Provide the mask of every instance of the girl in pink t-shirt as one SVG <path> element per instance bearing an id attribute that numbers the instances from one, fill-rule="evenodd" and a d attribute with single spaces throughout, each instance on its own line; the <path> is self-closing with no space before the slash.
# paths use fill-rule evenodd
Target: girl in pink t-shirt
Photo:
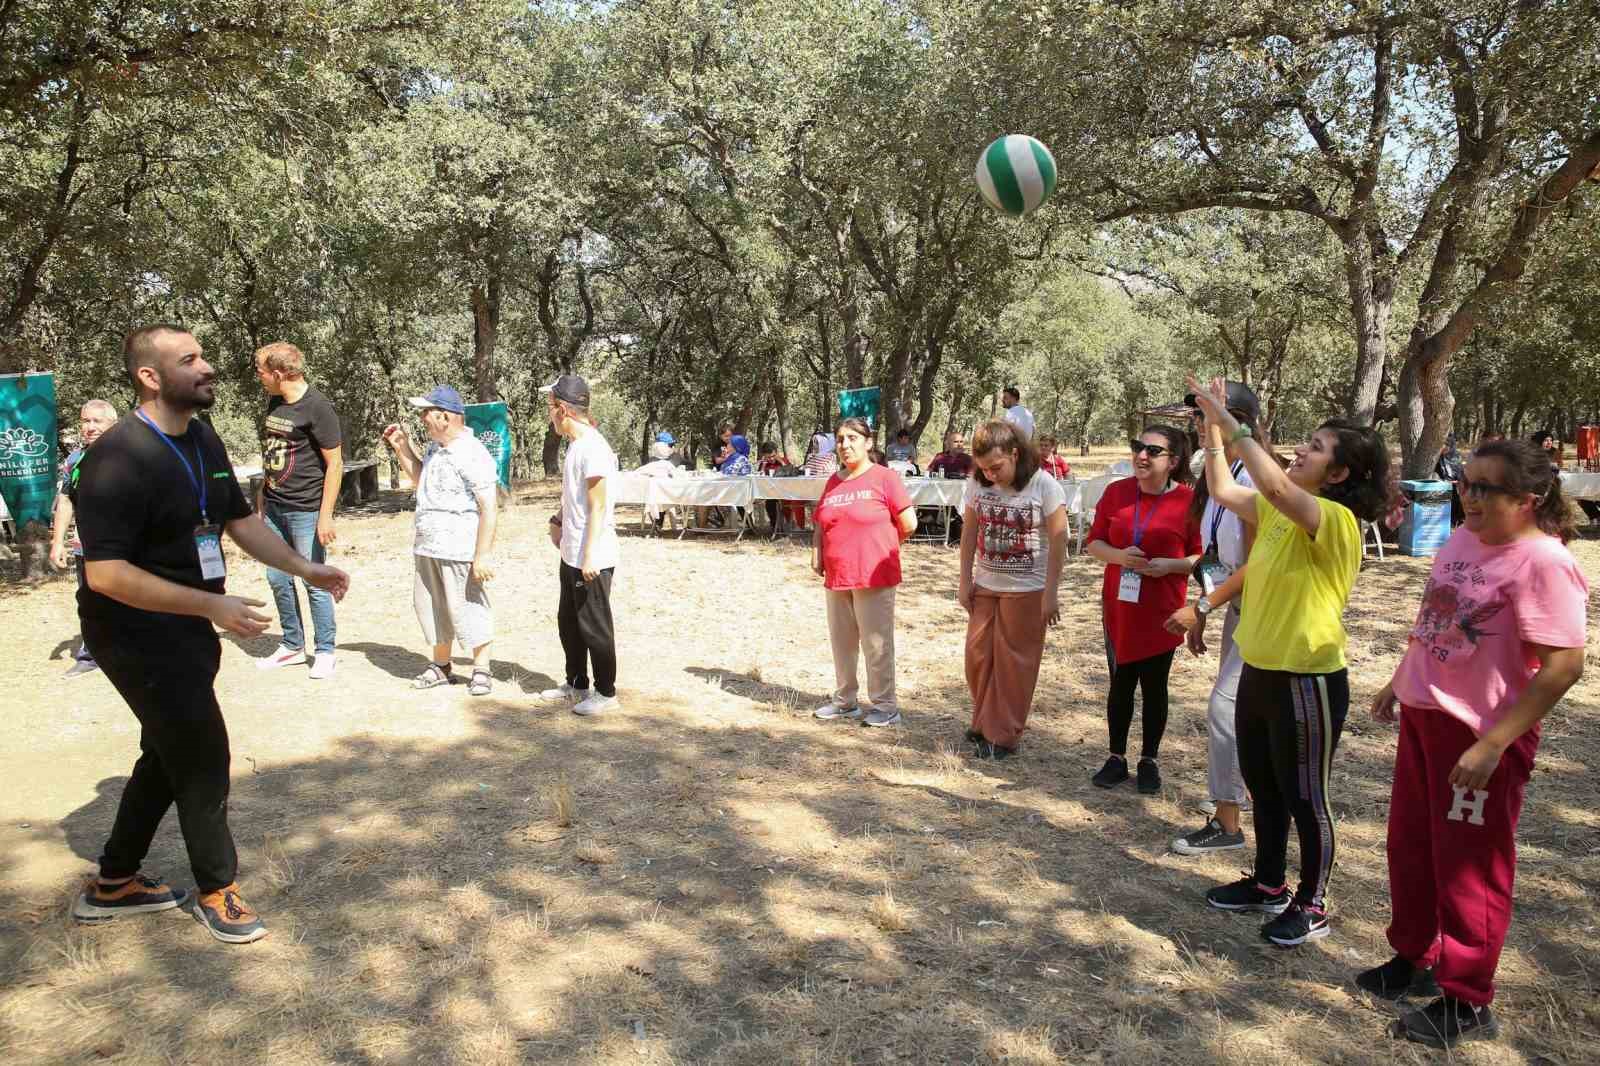
<path id="1" fill-rule="evenodd" d="M 875 464 L 869 456 L 873 432 L 863 420 L 849 417 L 839 424 L 836 443 L 842 468 L 827 481 L 816 511 L 812 568 L 824 579 L 828 626 L 836 674 L 834 698 L 814 712 L 817 719 L 860 718 L 866 726 L 889 726 L 902 721 L 895 704 L 893 627 L 895 591 L 901 579 L 899 545 L 916 530 L 916 516 L 909 493 L 898 472 Z M 857 652 L 865 656 L 871 712 L 864 715 L 858 703 Z"/>
<path id="2" fill-rule="evenodd" d="M 1464 479 L 1457 484 L 1466 520 L 1436 557 L 1405 655 L 1391 681 L 1373 698 L 1372 713 L 1381 722 L 1401 722 L 1388 825 L 1392 920 L 1387 933 L 1395 958 L 1356 977 L 1357 985 L 1387 1000 L 1413 995 L 1436 996 L 1426 1007 L 1401 1016 L 1397 1035 L 1445 1049 L 1460 1041 L 1493 1037 L 1498 1027 L 1489 1009 L 1498 959 L 1510 921 L 1515 865 L 1515 830 L 1540 734 L 1540 721 L 1583 673 L 1588 587 L 1565 543 L 1574 533 L 1569 507 L 1545 456 L 1526 441 L 1497 441 L 1482 444 L 1467 461 Z"/>

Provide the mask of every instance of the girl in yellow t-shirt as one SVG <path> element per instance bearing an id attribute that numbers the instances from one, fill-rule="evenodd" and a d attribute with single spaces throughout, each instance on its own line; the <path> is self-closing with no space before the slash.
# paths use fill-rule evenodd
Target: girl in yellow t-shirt
<path id="1" fill-rule="evenodd" d="M 1253 875 L 1208 891 L 1207 902 L 1218 909 L 1273 914 L 1261 931 L 1263 938 L 1286 948 L 1329 935 L 1324 897 L 1335 851 L 1333 819 L 1327 796 L 1331 761 L 1348 709 L 1349 695 L 1342 614 L 1362 558 L 1362 537 L 1358 519 L 1375 520 L 1386 503 L 1389 460 L 1385 445 L 1373 430 L 1338 421 L 1324 422 L 1284 471 L 1225 408 L 1225 384 L 1218 378 L 1207 391 L 1191 379 L 1189 385 L 1205 418 L 1207 482 L 1216 501 L 1258 526 L 1247 562 L 1236 644 L 1244 662 L 1237 695 L 1236 730 L 1240 769 L 1253 798 L 1257 851 Z M 1299 834 L 1302 872 L 1297 892 L 1290 894 L 1285 880 L 1290 820 Z M 1236 484 L 1223 451 L 1232 442 L 1255 487 Z"/>

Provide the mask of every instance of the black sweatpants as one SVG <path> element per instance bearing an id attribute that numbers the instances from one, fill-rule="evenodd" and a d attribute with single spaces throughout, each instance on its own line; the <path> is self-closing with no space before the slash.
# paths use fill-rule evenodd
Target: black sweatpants
<path id="1" fill-rule="evenodd" d="M 201 893 L 212 892 L 236 882 L 238 858 L 226 815 L 230 784 L 230 752 L 227 730 L 212 686 L 220 663 L 220 641 L 209 620 L 177 618 L 157 635 L 133 636 L 117 625 L 88 617 L 82 620 L 85 642 L 94 649 L 99 665 L 141 724 L 140 754 L 124 789 L 112 830 L 99 863 L 102 878 L 125 878 L 138 872 L 167 809 L 175 804 L 196 885 Z"/>
<path id="2" fill-rule="evenodd" d="M 613 619 L 610 604 L 610 592 L 614 569 L 601 570 L 592 581 L 584 582 L 581 571 L 563 562 L 560 566 L 560 601 L 558 615 L 558 629 L 565 656 L 566 683 L 576 689 L 589 689 L 589 668 L 592 663 L 594 690 L 604 697 L 615 696 L 616 657 Z"/>
<path id="3" fill-rule="evenodd" d="M 1307 675 L 1257 669 L 1246 663 L 1243 667 L 1236 700 L 1236 733 L 1240 768 L 1253 800 L 1256 847 L 1255 881 L 1272 888 L 1286 882 L 1287 845 L 1291 818 L 1298 832 L 1301 857 L 1301 878 L 1294 899 L 1304 906 L 1322 909 L 1335 854 L 1334 822 L 1328 800 L 1328 785 L 1332 758 L 1349 708 L 1348 671 Z"/>
<path id="4" fill-rule="evenodd" d="M 1167 726 L 1169 707 L 1168 680 L 1175 652 L 1170 651 L 1144 659 L 1125 663 L 1116 663 L 1108 644 L 1108 665 L 1111 675 L 1107 706 L 1111 753 L 1125 757 L 1134 711 L 1135 687 L 1142 693 L 1141 758 L 1158 759 L 1160 744 Z"/>

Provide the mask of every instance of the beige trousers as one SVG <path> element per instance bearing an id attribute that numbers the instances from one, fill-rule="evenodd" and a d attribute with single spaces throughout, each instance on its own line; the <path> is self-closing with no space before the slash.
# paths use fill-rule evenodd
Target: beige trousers
<path id="1" fill-rule="evenodd" d="M 868 699 L 875 710 L 890 712 L 895 710 L 895 667 L 894 624 L 895 586 L 868 589 L 825 590 L 828 627 L 836 674 L 835 704 L 843 708 L 858 705 L 857 655 L 859 650 L 866 662 Z"/>

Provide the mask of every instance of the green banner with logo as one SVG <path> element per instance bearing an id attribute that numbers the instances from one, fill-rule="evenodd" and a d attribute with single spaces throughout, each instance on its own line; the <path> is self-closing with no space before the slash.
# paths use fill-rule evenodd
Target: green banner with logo
<path id="1" fill-rule="evenodd" d="M 511 487 L 510 474 L 511 470 L 512 442 L 507 404 L 503 402 L 465 404 L 465 420 L 468 427 L 495 460 L 500 484 L 509 492 Z"/>
<path id="2" fill-rule="evenodd" d="M 54 379 L 52 373 L 0 374 L 0 495 L 18 528 L 35 521 L 48 525 L 51 521 L 57 487 L 57 417 Z"/>
<path id="3" fill-rule="evenodd" d="M 841 391 L 838 395 L 841 420 L 856 417 L 864 419 L 875 431 L 879 424 L 881 412 L 881 387 L 869 387 L 858 389 Z"/>

